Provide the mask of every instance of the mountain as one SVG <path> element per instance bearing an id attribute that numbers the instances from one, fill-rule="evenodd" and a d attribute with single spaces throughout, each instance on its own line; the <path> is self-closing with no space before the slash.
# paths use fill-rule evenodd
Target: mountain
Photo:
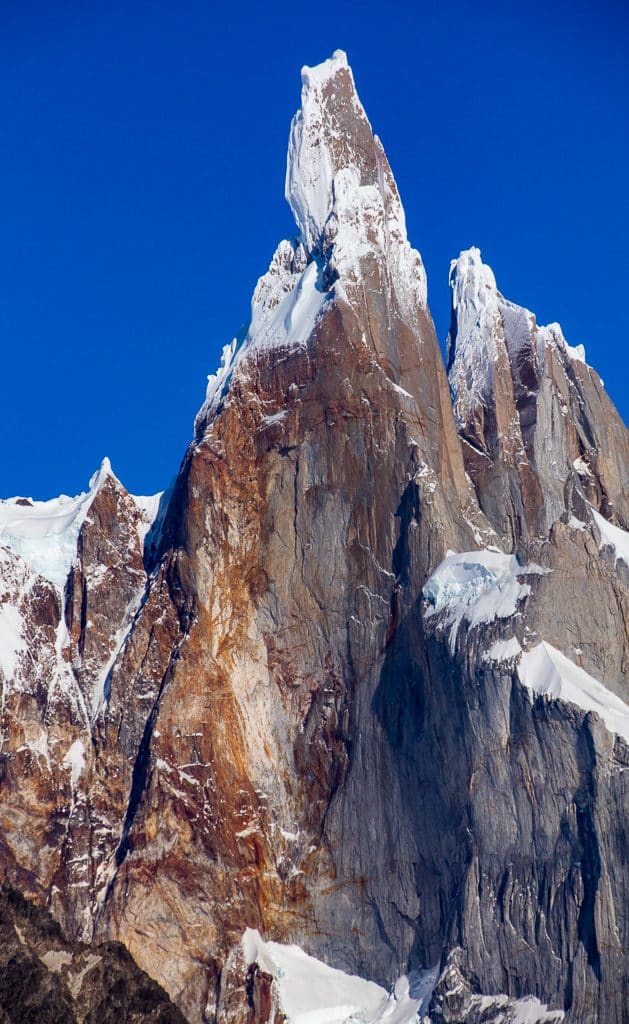
<path id="1" fill-rule="evenodd" d="M 191 1022 L 343 1021 L 351 1015 L 402 1024 L 420 1013 L 445 1024 L 623 1023 L 628 989 L 626 847 L 629 625 L 628 436 L 598 377 L 555 325 L 539 328 L 532 313 L 504 299 L 477 249 L 463 253 L 451 268 L 452 316 L 447 374 L 430 314 L 422 258 L 408 243 L 403 208 L 386 155 L 363 110 L 343 52 L 302 73 L 302 103 L 290 129 L 286 189 L 299 237 L 281 242 L 255 289 L 247 331 L 225 348 L 172 489 L 151 499 L 130 496 L 105 462 L 85 495 L 42 503 L 16 498 L 0 505 L 2 708 L 0 867 L 6 883 L 57 918 L 67 943 L 121 942 Z"/>

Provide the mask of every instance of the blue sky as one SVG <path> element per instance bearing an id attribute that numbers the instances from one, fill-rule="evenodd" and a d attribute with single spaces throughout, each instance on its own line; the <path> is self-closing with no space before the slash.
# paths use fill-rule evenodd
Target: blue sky
<path id="1" fill-rule="evenodd" d="M 293 233 L 291 214 L 282 196 L 289 120 L 299 104 L 301 65 L 317 63 L 339 46 L 347 51 L 366 111 L 384 143 L 404 200 L 411 241 L 420 249 L 428 270 L 429 298 L 442 342 L 448 327 L 448 261 L 471 243 L 480 246 L 506 296 L 535 310 L 541 323 L 559 319 L 571 344 L 582 344 L 627 420 L 628 332 L 623 313 L 629 270 L 629 131 L 629 18 L 623 2 L 448 3 L 218 4 L 197 1 L 0 2 L 0 336 L 2 340 L 0 493 L 44 497 L 82 490 L 105 453 L 128 489 L 147 494 L 169 484 L 190 438 L 193 417 L 222 348 L 247 317 L 251 292 L 280 238 Z"/>

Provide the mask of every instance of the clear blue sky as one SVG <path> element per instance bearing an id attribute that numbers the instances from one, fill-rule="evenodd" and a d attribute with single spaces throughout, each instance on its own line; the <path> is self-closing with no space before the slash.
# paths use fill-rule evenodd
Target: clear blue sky
<path id="1" fill-rule="evenodd" d="M 622 0 L 517 3 L 451 2 L 213 3 L 196 0 L 76 0 L 0 0 L 0 333 L 2 348 L 0 494 L 44 497 L 81 490 L 105 453 L 128 489 L 147 494 L 169 484 L 191 435 L 192 420 L 221 349 L 248 316 L 250 294 L 280 238 L 293 233 L 291 216 L 282 196 L 289 121 L 299 103 L 301 65 L 317 63 L 339 46 L 347 51 L 366 110 L 388 153 L 406 208 L 410 236 L 427 264 L 430 301 L 442 341 L 448 328 L 448 261 L 469 244 L 479 244 L 505 295 L 535 310 L 541 323 L 559 319 L 571 344 L 582 343 L 626 419 L 629 412 L 626 293 L 629 276 L 629 16 Z"/>

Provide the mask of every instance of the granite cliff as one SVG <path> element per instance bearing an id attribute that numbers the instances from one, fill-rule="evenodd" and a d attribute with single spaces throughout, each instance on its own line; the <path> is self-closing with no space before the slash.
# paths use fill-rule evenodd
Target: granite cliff
<path id="1" fill-rule="evenodd" d="M 151 500 L 130 496 L 105 462 L 84 496 L 44 503 L 14 498 L 0 504 L 0 668 L 2 683 L 0 770 L 0 875 L 16 890 L 54 915 L 67 943 L 120 942 L 193 1024 L 207 1021 L 261 1024 L 310 1012 L 321 1022 L 363 1013 L 370 1020 L 489 1024 L 512 1021 L 622 1024 L 626 1019 L 628 929 L 626 852 L 629 618 L 629 436 L 585 354 L 502 295 L 476 249 L 461 254 L 451 268 L 452 318 L 446 373 L 430 313 L 423 263 L 407 239 L 403 208 L 387 157 L 362 108 L 344 53 L 302 73 L 302 103 L 290 130 L 286 191 L 299 236 L 281 242 L 253 294 L 250 325 L 223 353 L 173 487 Z M 333 969 L 319 988 L 334 991 L 339 971 L 368 980 L 338 1009 L 315 1002 L 317 972 Z M 304 970 L 305 1005 L 295 1011 L 284 974 Z"/>

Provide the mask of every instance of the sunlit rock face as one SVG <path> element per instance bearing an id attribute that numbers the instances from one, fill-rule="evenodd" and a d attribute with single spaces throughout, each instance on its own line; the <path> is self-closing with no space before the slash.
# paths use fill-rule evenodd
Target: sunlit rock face
<path id="1" fill-rule="evenodd" d="M 401 975 L 433 981 L 416 1004 L 449 1024 L 514 1020 L 525 997 L 530 1020 L 622 1023 L 627 948 L 623 821 L 626 814 L 628 605 L 627 434 L 595 374 L 554 326 L 539 329 L 531 313 L 504 300 L 477 250 L 462 254 L 452 268 L 453 308 L 448 381 L 430 315 L 422 260 L 407 240 L 403 209 L 388 161 L 360 103 L 344 53 L 302 73 L 302 105 L 290 128 L 286 192 L 300 234 L 279 246 L 253 294 L 250 326 L 225 351 L 195 422 L 194 437 L 169 494 L 146 500 L 130 496 L 105 463 L 86 495 L 37 506 L 20 498 L 0 506 L 2 729 L 0 870 L 25 895 L 51 908 L 70 940 L 120 940 L 146 972 L 163 986 L 188 1020 L 260 1023 L 288 1014 L 271 967 L 244 955 L 241 938 L 248 928 L 277 943 L 295 943 L 328 965 L 388 987 Z"/>

